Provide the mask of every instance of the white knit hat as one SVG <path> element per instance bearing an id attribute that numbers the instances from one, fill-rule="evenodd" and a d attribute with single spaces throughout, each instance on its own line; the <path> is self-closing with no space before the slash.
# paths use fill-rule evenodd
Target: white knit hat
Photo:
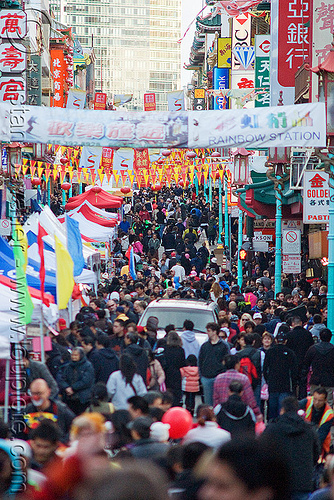
<path id="1" fill-rule="evenodd" d="M 159 421 L 152 423 L 152 424 L 150 428 L 150 436 L 153 440 L 161 442 L 167 441 L 169 438 L 169 432 L 170 426 L 169 424 L 165 424 Z"/>

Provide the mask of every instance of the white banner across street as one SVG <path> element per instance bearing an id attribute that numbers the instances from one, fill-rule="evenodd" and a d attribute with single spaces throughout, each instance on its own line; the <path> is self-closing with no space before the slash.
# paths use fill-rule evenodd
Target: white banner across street
<path id="1" fill-rule="evenodd" d="M 0 128 L 3 142 L 18 142 L 60 144 L 66 146 L 100 146 L 142 148 L 161 147 L 197 148 L 228 147 L 262 148 L 271 146 L 322 147 L 326 146 L 326 130 L 325 107 L 323 103 L 310 103 L 300 105 L 234 110 L 228 110 L 164 112 L 115 112 L 42 107 L 34 106 L 12 106 L 8 104 L 0 104 Z"/>

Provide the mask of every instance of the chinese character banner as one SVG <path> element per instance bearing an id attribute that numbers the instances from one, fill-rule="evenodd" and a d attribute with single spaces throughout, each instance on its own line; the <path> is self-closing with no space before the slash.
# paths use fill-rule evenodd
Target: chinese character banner
<path id="1" fill-rule="evenodd" d="M 238 147 L 254 148 L 276 146 L 288 146 L 304 147 L 309 146 L 324 147 L 326 143 L 326 131 L 325 108 L 324 103 L 311 103 L 300 105 L 250 109 L 194 112 L 119 112 L 107 113 L 103 111 L 73 110 L 32 106 L 25 106 L 22 113 L 22 106 L 16 110 L 22 118 L 19 126 L 10 121 L 10 114 L 15 113 L 15 107 L 5 104 L 0 104 L 0 125 L 3 141 L 15 141 L 50 144 L 61 144 L 65 146 L 98 146 L 144 148 L 169 147 L 191 148 Z"/>
<path id="2" fill-rule="evenodd" d="M 325 110 L 324 104 L 320 103 L 307 104 L 238 110 L 209 111 L 205 111 L 201 113 L 189 112 L 189 133 L 188 146 L 193 148 L 204 147 L 235 147 L 256 148 L 283 146 L 288 147 L 292 146 L 299 147 L 316 146 L 323 147 L 326 142 L 326 133 Z"/>

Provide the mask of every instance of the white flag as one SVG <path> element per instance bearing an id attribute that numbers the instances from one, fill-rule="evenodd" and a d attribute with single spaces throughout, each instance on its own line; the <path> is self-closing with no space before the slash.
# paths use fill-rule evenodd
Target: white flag
<path id="1" fill-rule="evenodd" d="M 69 90 L 66 108 L 69 109 L 84 109 L 86 98 L 86 91 L 81 90 L 73 88 Z"/>

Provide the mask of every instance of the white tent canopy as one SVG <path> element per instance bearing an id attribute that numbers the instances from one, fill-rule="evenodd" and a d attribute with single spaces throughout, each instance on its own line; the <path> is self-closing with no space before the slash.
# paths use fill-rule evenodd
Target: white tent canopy
<path id="1" fill-rule="evenodd" d="M 92 284 L 97 288 L 97 281 L 96 274 L 92 271 L 87 269 L 83 269 L 82 273 L 78 276 L 74 277 L 75 283 L 81 283 Z M 55 252 L 45 250 L 44 253 L 45 269 L 48 271 L 56 271 L 56 259 Z M 33 243 L 28 249 L 28 257 L 40 264 L 40 257 L 38 251 L 38 243 Z"/>
<path id="2" fill-rule="evenodd" d="M 47 236 L 43 237 L 44 241 L 54 249 L 55 244 L 54 239 L 54 235 L 56 235 L 64 246 L 66 246 L 66 230 L 65 226 L 60 223 L 55 216 L 49 207 L 46 205 L 43 210 L 40 214 L 36 213 L 33 214 L 28 218 L 23 227 L 25 232 L 32 231 L 36 236 L 38 233 L 38 222 L 40 222 L 43 227 L 51 236 Z M 87 262 L 88 258 L 96 253 L 96 252 L 83 245 L 83 254 L 85 262 Z"/>

